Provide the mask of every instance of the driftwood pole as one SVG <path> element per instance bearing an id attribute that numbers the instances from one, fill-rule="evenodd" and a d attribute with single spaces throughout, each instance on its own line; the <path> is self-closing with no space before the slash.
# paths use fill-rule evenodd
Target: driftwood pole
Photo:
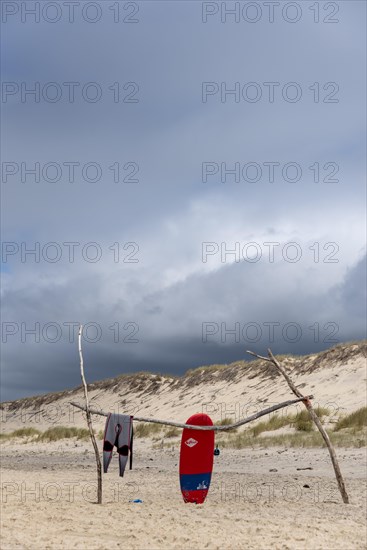
<path id="1" fill-rule="evenodd" d="M 91 412 L 89 406 L 88 390 L 84 374 L 84 367 L 82 351 L 82 331 L 83 327 L 81 324 L 79 327 L 78 343 L 79 349 L 80 365 L 81 377 L 83 385 L 86 405 L 85 409 L 90 436 L 93 446 L 95 454 L 96 459 L 97 471 L 97 503 L 100 504 L 102 503 L 102 470 L 100 457 L 97 443 L 95 437 L 92 423 Z"/>
<path id="2" fill-rule="evenodd" d="M 308 397 L 304 396 L 295 385 L 284 368 L 273 355 L 271 349 L 268 349 L 268 357 L 264 357 L 250 351 L 246 352 L 252 355 L 269 362 L 273 363 L 286 380 L 293 393 L 299 398 L 303 398 L 302 400 L 307 409 L 312 420 L 313 420 L 321 434 L 327 446 L 334 470 L 340 492 L 344 503 L 349 504 L 349 498 L 347 493 L 334 448 L 326 431 L 312 406 L 312 405 Z"/>

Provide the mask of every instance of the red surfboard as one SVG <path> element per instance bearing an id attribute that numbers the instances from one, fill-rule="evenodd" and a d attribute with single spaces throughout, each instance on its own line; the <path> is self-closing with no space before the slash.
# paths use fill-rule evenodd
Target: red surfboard
<path id="1" fill-rule="evenodd" d="M 213 467 L 214 449 L 214 431 L 202 431 L 185 428 L 182 433 L 179 470 L 181 491 L 185 502 L 195 503 L 199 504 L 203 503 L 207 495 L 209 489 Z M 213 422 L 208 415 L 200 413 L 193 415 L 187 420 L 186 424 L 195 425 L 205 425 L 212 426 Z"/>

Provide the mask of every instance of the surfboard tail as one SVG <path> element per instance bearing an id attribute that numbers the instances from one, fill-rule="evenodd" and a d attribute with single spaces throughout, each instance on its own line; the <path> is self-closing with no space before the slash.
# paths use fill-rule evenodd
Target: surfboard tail
<path id="1" fill-rule="evenodd" d="M 200 474 L 188 474 L 180 475 L 180 484 L 183 497 L 184 501 L 187 502 L 197 503 L 198 504 L 203 503 L 207 495 L 209 489 L 211 478 L 211 472 Z"/>
<path id="2" fill-rule="evenodd" d="M 182 492 L 183 498 L 185 503 L 193 503 L 200 504 L 204 503 L 205 500 L 208 492 L 208 490 L 196 490 L 194 491 L 184 491 Z"/>

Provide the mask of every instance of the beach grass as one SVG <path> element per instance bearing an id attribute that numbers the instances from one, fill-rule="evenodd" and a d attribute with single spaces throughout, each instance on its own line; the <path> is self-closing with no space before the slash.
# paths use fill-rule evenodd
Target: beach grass
<path id="1" fill-rule="evenodd" d="M 307 432 L 302 431 L 298 432 L 270 436 L 266 436 L 259 438 L 253 436 L 247 429 L 246 431 L 232 438 L 218 439 L 216 442 L 220 447 L 237 449 L 246 448 L 258 448 L 281 447 L 291 448 L 295 447 L 302 448 L 307 448 L 326 447 L 325 443 L 322 438 L 321 434 L 317 431 Z M 367 446 L 367 430 L 361 430 L 357 432 L 338 433 L 332 432 L 328 434 L 335 447 L 359 448 Z"/>
<path id="2" fill-rule="evenodd" d="M 339 418 L 334 429 L 335 432 L 339 431 L 346 428 L 356 428 L 358 429 L 367 426 L 367 407 L 363 407 L 346 416 Z"/>
<path id="3" fill-rule="evenodd" d="M 48 429 L 37 437 L 37 441 L 49 442 L 64 439 L 77 438 L 75 439 L 82 440 L 90 438 L 89 430 L 84 428 L 71 427 L 59 426 Z"/>
<path id="4" fill-rule="evenodd" d="M 243 429 L 237 433 L 232 431 L 216 433 L 216 442 L 220 447 L 237 449 L 248 448 L 289 447 L 307 448 L 326 447 L 325 443 L 321 435 L 314 425 L 306 409 L 294 415 L 287 416 L 275 414 L 267 421 L 260 422 L 251 428 Z M 330 439 L 335 447 L 347 447 L 358 448 L 367 446 L 367 421 L 366 416 L 367 408 L 365 407 L 338 420 L 334 430 L 328 432 Z M 314 410 L 322 422 L 331 412 L 326 408 L 318 407 Z M 214 423 L 218 425 L 228 425 L 234 422 L 230 417 Z M 289 428 L 288 433 L 275 433 L 282 428 Z M 162 441 L 155 448 L 170 446 Z M 274 432 L 274 434 L 267 434 L 267 432 Z"/>
<path id="5" fill-rule="evenodd" d="M 31 441 L 47 442 L 56 441 L 63 439 L 75 438 L 78 439 L 85 439 L 89 438 L 89 432 L 87 429 L 74 427 L 56 426 L 57 427 L 50 428 L 43 432 L 31 427 L 23 428 L 14 431 L 7 434 L 1 434 L 0 439 L 5 440 L 9 440 L 17 438 L 31 438 Z"/>
<path id="6" fill-rule="evenodd" d="M 140 438 L 150 437 L 162 431 L 163 426 L 158 424 L 144 422 L 140 422 L 136 424 L 134 424 L 134 436 Z"/>
<path id="7" fill-rule="evenodd" d="M 275 414 L 266 421 L 259 422 L 250 428 L 225 431 L 216 434 L 216 441 L 221 447 L 239 449 L 249 447 L 253 448 L 258 447 L 321 447 L 326 446 L 320 434 L 315 428 L 307 410 L 303 410 L 295 415 L 288 416 Z M 339 418 L 333 430 L 329 430 L 329 436 L 333 444 L 337 447 L 360 447 L 367 446 L 367 407 L 363 407 L 350 414 Z M 4 441 L 23 437 L 24 442 L 50 442 L 73 438 L 77 440 L 87 440 L 90 432 L 86 428 L 55 426 L 42 432 L 32 427 L 24 427 L 9 433 L 0 433 L 0 439 Z M 134 425 L 134 435 L 139 438 L 150 438 L 160 446 L 171 445 L 171 443 L 165 443 L 164 440 L 181 437 L 181 429 L 174 427 L 165 427 L 154 423 L 140 422 Z M 314 410 L 322 422 L 330 413 L 327 408 L 318 407 Z M 228 417 L 214 423 L 219 426 L 227 426 L 235 422 L 232 418 Z M 103 431 L 99 430 L 97 434 L 97 439 L 103 439 Z M 282 428 L 286 428 L 286 433 L 276 433 Z M 272 435 L 267 432 L 274 432 Z"/>
<path id="8" fill-rule="evenodd" d="M 18 429 L 8 434 L 2 433 L 4 434 L 0 434 L 0 439 L 5 440 L 14 438 L 19 437 L 26 437 L 37 436 L 41 434 L 42 433 L 38 430 L 32 427 L 26 427 L 28 428 L 24 428 Z"/>
<path id="9" fill-rule="evenodd" d="M 171 427 L 165 431 L 164 437 L 168 438 L 177 437 L 181 435 L 181 430 L 175 427 Z"/>

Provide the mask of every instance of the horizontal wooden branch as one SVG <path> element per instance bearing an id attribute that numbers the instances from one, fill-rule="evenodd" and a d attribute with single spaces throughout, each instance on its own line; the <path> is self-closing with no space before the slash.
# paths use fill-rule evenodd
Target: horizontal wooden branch
<path id="1" fill-rule="evenodd" d="M 283 408 L 308 399 L 313 399 L 312 395 L 283 402 L 258 412 L 233 424 L 221 426 L 201 426 L 191 425 L 170 421 L 134 416 L 132 420 L 144 422 L 160 424 L 182 428 L 189 428 L 194 430 L 207 431 L 227 431 L 236 428 Z M 108 416 L 108 413 L 89 408 L 90 413 L 102 416 Z M 70 402 L 70 404 L 84 411 L 87 411 L 85 407 L 75 402 Z"/>

